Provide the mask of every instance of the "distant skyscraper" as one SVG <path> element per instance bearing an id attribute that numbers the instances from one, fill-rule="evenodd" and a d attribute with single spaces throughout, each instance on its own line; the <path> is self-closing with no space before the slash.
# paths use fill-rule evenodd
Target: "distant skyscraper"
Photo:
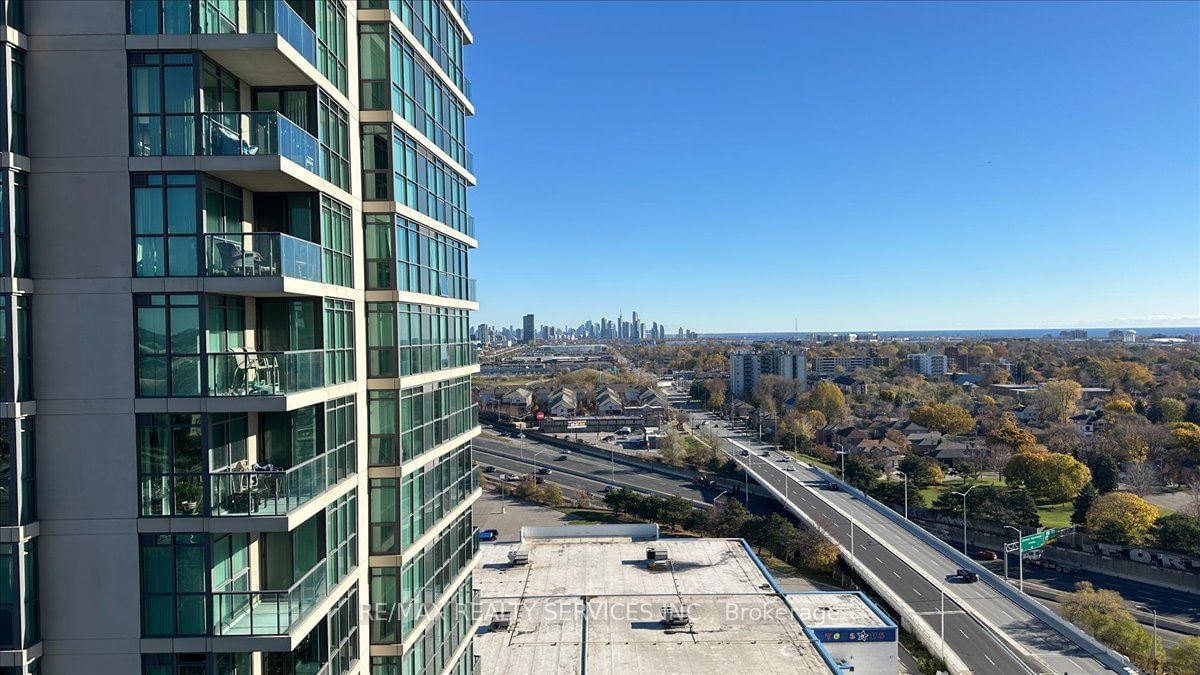
<path id="1" fill-rule="evenodd" d="M 523 324 L 522 341 L 527 343 L 533 341 L 536 336 L 536 327 L 534 314 L 526 314 L 523 319 Z"/>

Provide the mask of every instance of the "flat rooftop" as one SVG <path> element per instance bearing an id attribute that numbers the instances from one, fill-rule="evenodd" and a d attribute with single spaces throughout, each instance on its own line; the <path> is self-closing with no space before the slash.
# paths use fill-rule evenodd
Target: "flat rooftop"
<path id="1" fill-rule="evenodd" d="M 883 628 L 890 625 L 856 594 L 833 592 L 807 592 L 789 594 L 785 596 L 788 603 L 797 613 L 808 628 L 852 627 L 857 628 Z"/>
<path id="2" fill-rule="evenodd" d="M 482 544 L 482 567 L 474 574 L 482 603 L 484 625 L 474 642 L 485 675 L 524 673 L 579 673 L 615 675 L 655 671 L 728 675 L 732 672 L 831 673 L 828 662 L 793 610 L 795 595 L 781 596 L 740 539 L 675 539 L 637 540 L 629 536 L 563 536 L 573 530 L 594 534 L 600 527 L 565 526 L 557 528 L 525 528 L 545 534 L 558 531 L 548 538 L 527 536 L 521 543 Z M 856 594 L 822 593 L 819 601 L 798 603 L 806 612 L 833 605 L 846 621 L 838 627 L 856 626 L 854 617 L 884 625 Z M 669 629 L 662 621 L 663 607 L 686 607 L 690 624 Z M 671 563 L 651 572 L 646 563 L 647 547 L 666 547 Z M 491 630 L 488 626 L 495 612 L 509 612 L 510 624 L 507 630 Z M 518 550 L 529 555 L 529 565 L 511 566 L 507 554 Z"/>

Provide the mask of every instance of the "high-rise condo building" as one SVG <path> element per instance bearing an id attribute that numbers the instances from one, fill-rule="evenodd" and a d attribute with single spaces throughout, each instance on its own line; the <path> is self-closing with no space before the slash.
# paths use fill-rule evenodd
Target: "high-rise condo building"
<path id="1" fill-rule="evenodd" d="M 737 349 L 730 355 L 730 391 L 735 398 L 746 400 L 753 395 L 763 375 L 775 375 L 785 380 L 797 382 L 801 391 L 806 387 L 807 375 L 806 352 L 802 350 L 772 348 L 763 350 L 747 349 Z"/>
<path id="2" fill-rule="evenodd" d="M 2 491 L 0 674 L 117 675 L 467 674 L 474 671 L 472 570 L 477 558 L 470 511 L 478 493 L 470 442 L 478 430 L 469 384 L 478 367 L 468 322 L 477 305 L 467 257 L 476 244 L 466 194 L 475 181 L 463 131 L 473 110 L 463 69 L 464 47 L 473 41 L 461 0 L 3 0 L 6 111 L 3 186 L 3 323 Z"/>
<path id="3" fill-rule="evenodd" d="M 527 343 L 533 341 L 536 337 L 536 327 L 534 314 L 526 314 L 523 318 L 522 341 Z"/>

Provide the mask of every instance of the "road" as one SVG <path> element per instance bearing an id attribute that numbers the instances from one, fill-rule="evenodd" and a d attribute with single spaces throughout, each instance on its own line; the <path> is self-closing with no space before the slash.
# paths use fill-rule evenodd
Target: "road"
<path id="1" fill-rule="evenodd" d="M 627 486 L 645 492 L 662 495 L 677 495 L 698 503 L 710 503 L 722 491 L 697 487 L 689 481 L 666 472 L 658 472 L 622 464 L 618 455 L 615 462 L 576 452 L 567 454 L 565 459 L 557 459 L 564 455 L 558 447 L 527 439 L 496 439 L 483 435 L 472 441 L 477 461 L 484 466 L 494 466 L 501 472 L 527 474 L 537 467 L 548 467 L 555 472 L 546 479 L 566 488 L 587 490 L 598 494 L 608 485 Z"/>
<path id="2" fill-rule="evenodd" d="M 924 616 L 933 629 L 940 632 L 943 615 L 946 629 L 941 633 L 948 649 L 954 651 L 974 672 L 1026 672 L 1042 669 L 1057 673 L 1104 673 L 1107 669 L 1064 636 L 982 582 L 970 584 L 951 583 L 957 564 L 847 492 L 822 490 L 823 480 L 818 474 L 799 464 L 793 472 L 785 471 L 778 457 L 763 458 L 760 451 L 768 448 L 735 431 L 718 426 L 723 451 L 749 467 L 786 496 L 792 507 L 805 513 L 849 550 L 853 541 L 853 555 L 915 611 Z M 1037 660 L 1030 665 L 1028 657 L 1018 656 L 991 630 L 963 611 L 963 604 L 1015 640 Z M 690 412 L 696 422 L 709 417 L 692 407 L 683 395 L 673 395 L 671 403 Z M 939 612 L 944 588 L 946 614 Z M 750 449 L 750 456 L 741 456 L 743 449 Z"/>

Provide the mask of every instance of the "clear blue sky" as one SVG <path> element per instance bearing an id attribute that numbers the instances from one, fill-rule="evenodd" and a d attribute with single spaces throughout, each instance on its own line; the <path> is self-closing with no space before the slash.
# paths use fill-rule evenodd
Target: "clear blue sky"
<path id="1" fill-rule="evenodd" d="M 1200 5 L 1193 3 L 1006 3 L 505 2 L 476 0 L 470 7 L 477 44 L 466 49 L 477 114 L 467 125 L 480 185 L 469 194 L 481 247 L 472 258 L 482 307 L 472 321 L 516 326 L 525 312 L 556 326 L 638 309 L 642 317 L 705 332 L 791 330 L 795 317 L 801 330 L 1199 325 L 1200 282 Z"/>

